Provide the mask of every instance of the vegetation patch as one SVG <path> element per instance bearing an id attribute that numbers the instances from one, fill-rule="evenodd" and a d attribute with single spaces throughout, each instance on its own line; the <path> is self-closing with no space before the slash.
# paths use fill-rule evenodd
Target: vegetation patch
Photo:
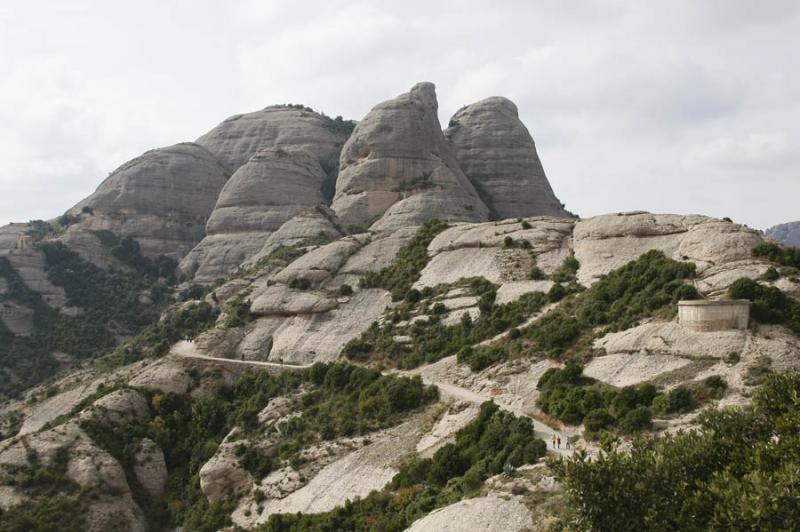
<path id="1" fill-rule="evenodd" d="M 222 387 L 216 394 L 193 399 L 189 395 L 148 393 L 153 417 L 151 422 L 130 421 L 109 431 L 106 425 L 88 421 L 81 422 L 95 442 L 119 460 L 125 469 L 138 503 L 147 511 L 149 523 L 157 529 L 181 526 L 194 531 L 215 531 L 230 524 L 231 504 L 209 504 L 200 487 L 198 471 L 213 455 L 221 442 L 235 425 L 243 430 L 243 438 L 257 437 L 259 441 L 269 438 L 273 443 L 267 448 L 249 449 L 243 442 L 240 457 L 243 466 L 258 475 L 265 475 L 275 467 L 300 464 L 298 457 L 301 450 L 323 439 L 363 434 L 395 424 L 408 412 L 436 400 L 437 389 L 423 386 L 421 379 L 381 375 L 379 371 L 342 364 L 317 364 L 307 369 L 287 372 L 275 377 L 263 372 L 246 374 L 231 386 Z M 161 500 L 151 500 L 137 485 L 132 469 L 139 442 L 146 437 L 155 441 L 164 452 L 169 473 L 166 492 Z M 280 424 L 271 434 L 258 434 L 258 414 L 274 397 L 297 395 L 294 408 L 302 414 Z"/>
<path id="2" fill-rule="evenodd" d="M 404 299 L 414 283 L 419 279 L 421 272 L 427 264 L 429 259 L 427 248 L 433 238 L 448 227 L 446 222 L 434 219 L 427 222 L 419 229 L 415 235 L 406 245 L 402 247 L 393 263 L 377 272 L 371 272 L 364 276 L 360 283 L 363 288 L 382 288 L 391 292 L 393 300 L 397 301 Z"/>
<path id="3" fill-rule="evenodd" d="M 696 289 L 685 282 L 696 274 L 694 263 L 674 261 L 668 258 L 661 251 L 653 250 L 603 277 L 590 288 L 577 294 L 553 294 L 552 299 L 564 298 L 561 305 L 521 331 L 520 336 L 475 349 L 459 359 L 477 371 L 512 356 L 547 356 L 555 359 L 585 356 L 591 349 L 591 340 L 607 333 L 631 328 L 641 319 L 656 315 L 671 317 L 676 312 L 678 300 L 700 298 Z M 573 271 L 568 264 L 566 270 Z"/>
<path id="4" fill-rule="evenodd" d="M 578 530 L 796 530 L 800 524 L 800 492 L 797 473 L 800 464 L 800 373 L 770 375 L 756 394 L 752 407 L 707 410 L 699 418 L 700 429 L 657 437 L 636 439 L 630 449 L 607 448 L 595 458 L 579 452 L 569 458 L 550 461 L 550 466 L 565 487 L 568 496 L 570 517 L 564 518 L 560 528 Z"/>
<path id="5" fill-rule="evenodd" d="M 441 448 L 429 459 L 414 459 L 403 465 L 388 487 L 328 512 L 319 514 L 274 515 L 258 530 L 274 532 L 317 530 L 377 530 L 391 532 L 405 530 L 411 523 L 435 509 L 458 501 L 477 492 L 488 477 L 504 472 L 513 472 L 515 467 L 536 462 L 545 454 L 546 444 L 534 436 L 533 424 L 529 418 L 518 418 L 511 414 L 500 410 L 493 402 L 486 402 L 481 407 L 480 414 L 475 420 L 456 433 L 455 442 Z"/>
<path id="6" fill-rule="evenodd" d="M 752 317 L 759 322 L 785 325 L 796 333 L 800 335 L 800 303 L 788 296 L 779 289 L 775 287 L 763 285 L 749 278 L 740 278 L 730 285 L 728 292 L 733 299 L 746 299 L 753 302 L 751 310 Z"/>
<path id="7" fill-rule="evenodd" d="M 720 399 L 728 385 L 720 376 L 711 376 L 704 380 L 679 386 L 666 393 L 661 393 L 654 384 L 648 383 L 620 388 L 611 386 L 582 375 L 582 367 L 568 362 L 564 369 L 552 368 L 543 373 L 536 387 L 541 391 L 536 403 L 546 414 L 551 415 L 568 424 L 575 425 L 583 424 L 590 437 L 599 436 L 608 431 L 630 434 L 651 428 L 652 414 L 667 415 L 688 412 L 713 399 Z"/>
<path id="8" fill-rule="evenodd" d="M 440 319 L 448 311 L 442 302 L 434 302 L 434 296 L 445 294 L 453 286 L 445 284 L 434 289 L 428 288 L 421 292 L 412 289 L 407 292 L 405 301 L 395 308 L 389 320 L 381 326 L 376 322 L 358 338 L 354 339 L 345 346 L 343 354 L 351 360 L 382 360 L 402 368 L 412 368 L 424 363 L 430 363 L 450 355 L 471 352 L 470 346 L 523 323 L 525 319 L 537 312 L 546 304 L 547 298 L 540 292 L 525 294 L 517 300 L 504 305 L 495 304 L 497 286 L 481 278 L 462 280 L 456 286 L 464 288 L 477 298 L 481 316 L 473 321 L 468 313 L 464 313 L 459 323 L 455 325 L 444 325 Z M 399 336 L 406 336 L 411 340 L 400 343 L 395 340 Z M 411 321 L 414 314 L 428 316 L 424 319 Z"/>

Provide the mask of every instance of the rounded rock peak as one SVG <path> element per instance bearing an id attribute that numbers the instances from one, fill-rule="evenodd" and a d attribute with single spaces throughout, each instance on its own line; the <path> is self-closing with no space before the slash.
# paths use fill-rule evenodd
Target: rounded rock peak
<path id="1" fill-rule="evenodd" d="M 434 110 L 438 110 L 438 103 L 436 94 L 435 85 L 431 82 L 419 82 L 413 86 L 409 92 L 412 98 L 420 99 L 425 106 Z"/>
<path id="2" fill-rule="evenodd" d="M 515 103 L 507 98 L 500 96 L 492 96 L 466 106 L 460 110 L 457 114 L 459 114 L 463 111 L 474 111 L 483 109 L 496 111 L 507 112 L 518 118 L 518 109 Z"/>

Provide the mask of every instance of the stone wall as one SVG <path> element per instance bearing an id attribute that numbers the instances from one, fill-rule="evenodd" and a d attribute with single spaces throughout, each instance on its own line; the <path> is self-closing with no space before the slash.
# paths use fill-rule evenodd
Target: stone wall
<path id="1" fill-rule="evenodd" d="M 744 300 L 730 300 L 708 301 L 680 301 L 678 305 L 679 313 L 679 323 L 688 329 L 699 332 L 719 331 L 733 329 L 744 329 L 748 327 L 751 302 Z"/>

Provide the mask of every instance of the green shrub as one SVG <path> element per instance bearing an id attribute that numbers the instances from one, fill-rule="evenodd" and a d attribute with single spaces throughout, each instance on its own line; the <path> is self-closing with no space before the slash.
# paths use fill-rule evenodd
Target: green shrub
<path id="1" fill-rule="evenodd" d="M 337 290 L 337 295 L 341 297 L 344 297 L 349 296 L 353 294 L 353 289 L 350 285 L 346 284 L 342 284 Z"/>
<path id="2" fill-rule="evenodd" d="M 541 280 L 546 279 L 547 276 L 541 268 L 537 266 L 533 266 L 529 274 L 529 279 L 534 280 Z"/>
<path id="3" fill-rule="evenodd" d="M 311 286 L 311 282 L 309 279 L 301 277 L 292 279 L 289 283 L 289 288 L 299 290 L 308 290 Z"/>
<path id="4" fill-rule="evenodd" d="M 251 314 L 250 310 L 251 302 L 238 295 L 229 304 L 229 305 L 224 322 L 224 328 L 231 328 L 240 327 L 251 321 Z"/>
<path id="5" fill-rule="evenodd" d="M 800 268 L 800 248 L 790 248 L 781 246 L 773 242 L 762 242 L 753 249 L 753 256 L 766 259 L 782 266 Z"/>
<path id="6" fill-rule="evenodd" d="M 761 279 L 768 282 L 776 281 L 781 277 L 777 269 L 773 267 L 769 267 L 761 276 Z"/>
<path id="7" fill-rule="evenodd" d="M 576 280 L 576 274 L 580 266 L 579 261 L 575 258 L 574 253 L 570 253 L 564 260 L 562 264 L 552 273 L 551 278 L 554 282 L 563 283 L 571 282 Z"/>
<path id="8" fill-rule="evenodd" d="M 412 286 L 414 282 L 418 280 L 421 272 L 429 260 L 427 248 L 434 237 L 448 227 L 447 223 L 440 220 L 432 220 L 427 222 L 419 229 L 415 235 L 399 252 L 393 263 L 377 272 L 369 273 L 362 278 L 361 286 L 365 288 L 383 288 L 390 291 L 394 300 L 401 300 Z"/>
<path id="9" fill-rule="evenodd" d="M 796 333 L 800 334 L 800 303 L 789 297 L 776 287 L 763 285 L 749 278 L 740 278 L 732 283 L 727 291 L 733 299 L 747 299 L 753 302 L 751 312 L 754 319 L 763 323 L 784 324 Z"/>
<path id="10" fill-rule="evenodd" d="M 800 522 L 800 493 L 796 488 L 800 456 L 797 451 L 800 417 L 797 400 L 800 395 L 800 374 L 770 375 L 756 394 L 752 407 L 705 411 L 699 418 L 700 429 L 657 437 L 635 439 L 631 447 L 623 449 L 609 448 L 593 457 L 577 452 L 570 458 L 550 461 L 550 466 L 563 486 L 568 497 L 569 508 L 563 521 L 557 525 L 563 529 L 592 530 L 795 530 Z"/>

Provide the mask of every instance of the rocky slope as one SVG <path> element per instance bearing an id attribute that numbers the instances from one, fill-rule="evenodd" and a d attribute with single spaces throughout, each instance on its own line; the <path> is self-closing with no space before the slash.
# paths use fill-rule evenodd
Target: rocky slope
<path id="1" fill-rule="evenodd" d="M 800 247 L 800 222 L 788 222 L 790 223 L 781 224 L 774 226 L 766 230 L 766 235 L 786 246 L 795 247 Z"/>
<path id="2" fill-rule="evenodd" d="M 720 299 L 739 278 L 753 279 L 797 302 L 800 292 L 796 270 L 752 255 L 764 238 L 760 233 L 731 222 L 698 215 L 615 213 L 584 219 L 567 216 L 546 179 L 532 139 L 508 99 L 489 98 L 458 111 L 444 134 L 439 125 L 434 87 L 426 82 L 372 109 L 348 138 L 345 123 L 297 106 L 281 106 L 231 118 L 193 143 L 151 151 L 120 168 L 64 220 L 0 227 L 0 361 L 14 360 L 9 345 L 35 347 L 67 365 L 76 339 L 68 334 L 56 349 L 37 324 L 45 316 L 52 330 L 82 333 L 106 309 L 109 329 L 124 343 L 142 327 L 123 330 L 120 321 L 137 317 L 123 307 L 154 310 L 167 299 L 173 304 L 156 323 L 112 353 L 111 340 L 95 353 L 105 355 L 55 375 L 55 362 L 46 382 L 0 402 L 0 520 L 26 518 L 27 509 L 105 531 L 113 517 L 116 528 L 132 530 L 239 526 L 249 530 L 284 516 L 288 520 L 323 514 L 334 520 L 360 507 L 355 498 L 376 497 L 395 509 L 410 501 L 408 530 L 544 530 L 564 513 L 564 493 L 548 467 L 534 459 L 517 467 L 489 460 L 474 470 L 432 472 L 417 482 L 440 495 L 423 504 L 415 487 L 390 487 L 399 472 L 413 476 L 407 465 L 439 459 L 476 432 L 483 402 L 492 399 L 501 412 L 524 420 L 526 445 L 561 434 L 573 447 L 548 450 L 553 456 L 568 456 L 577 448 L 594 454 L 598 447 L 579 422 L 568 424 L 542 411 L 540 379 L 569 358 L 584 363 L 584 374 L 608 389 L 651 382 L 662 395 L 680 387 L 700 387 L 708 377 L 725 379 L 720 404 L 747 404 L 763 374 L 800 369 L 800 339 L 787 325 L 755 322 L 749 329 L 696 333 L 678 324 L 669 287 L 659 285 L 638 310 L 643 317 L 623 322 L 603 336 L 596 322 L 570 348 L 555 354 L 535 343 L 535 328 L 561 311 L 565 316 L 590 289 L 649 251 L 661 251 L 665 260 L 694 263 L 695 275 L 671 281 L 703 298 Z M 694 426 L 698 409 L 654 416 L 654 432 Z M 187 283 L 173 284 L 154 257 L 165 253 L 180 259 Z M 150 258 L 120 253 L 124 236 L 133 236 Z M 470 354 L 478 352 L 494 356 L 471 368 Z M 417 404 L 424 383 L 439 389 Z M 359 367 L 316 364 L 353 360 Z M 52 261 L 65 255 L 69 268 Z M 547 339 L 565 333 L 554 326 Z"/>

